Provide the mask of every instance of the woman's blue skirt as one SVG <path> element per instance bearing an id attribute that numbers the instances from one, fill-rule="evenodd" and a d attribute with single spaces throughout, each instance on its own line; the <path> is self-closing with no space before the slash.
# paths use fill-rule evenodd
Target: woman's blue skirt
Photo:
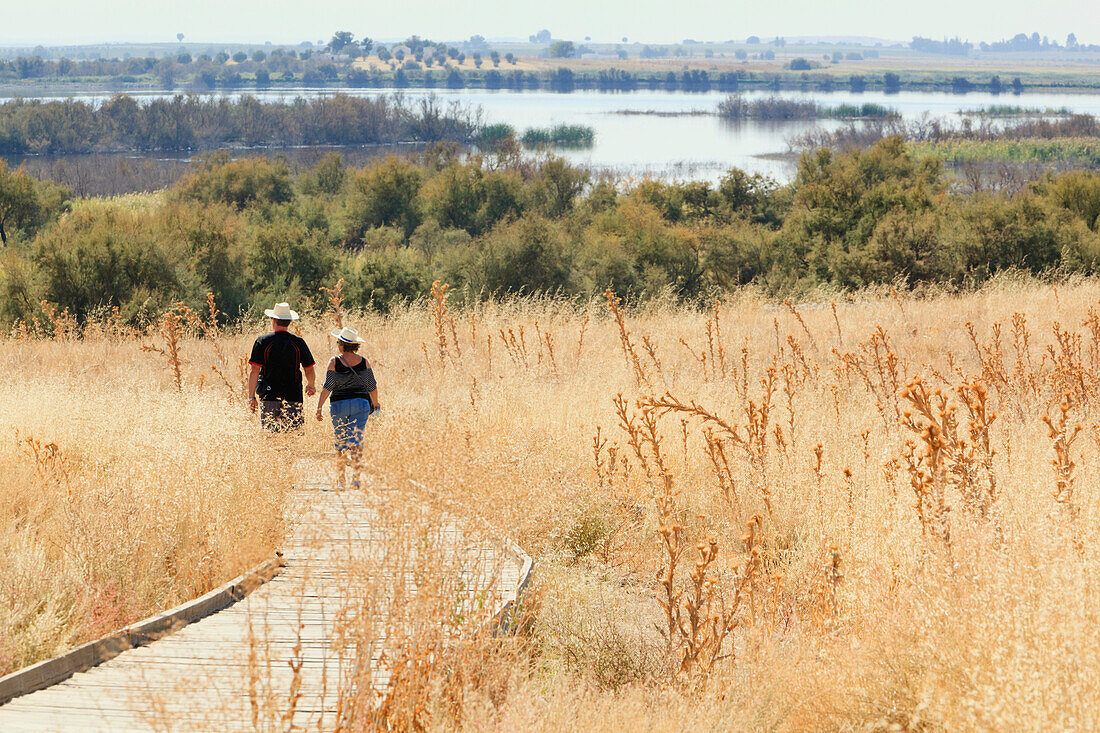
<path id="1" fill-rule="evenodd" d="M 333 425 L 335 437 L 335 446 L 337 451 L 345 451 L 359 447 L 362 443 L 365 426 L 371 411 L 371 405 L 370 400 L 359 398 L 330 402 L 330 413 Z"/>

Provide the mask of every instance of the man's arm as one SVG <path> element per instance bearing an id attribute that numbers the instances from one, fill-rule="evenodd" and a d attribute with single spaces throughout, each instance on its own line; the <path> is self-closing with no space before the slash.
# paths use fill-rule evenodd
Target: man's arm
<path id="1" fill-rule="evenodd" d="M 307 344 L 303 339 L 299 339 L 301 352 L 300 357 L 300 361 L 302 368 L 307 380 L 307 384 L 305 389 L 305 393 L 310 396 L 316 395 L 315 382 L 315 361 Z"/>
<path id="2" fill-rule="evenodd" d="M 250 369 L 248 381 L 248 388 L 247 393 L 251 410 L 255 413 L 257 406 L 256 389 L 259 375 L 261 370 L 261 365 L 254 363 L 250 363 Z"/>
<path id="3" fill-rule="evenodd" d="M 315 384 L 315 366 L 312 364 L 303 368 L 304 373 L 306 377 L 307 383 L 305 390 L 306 395 L 312 396 L 316 393 Z"/>

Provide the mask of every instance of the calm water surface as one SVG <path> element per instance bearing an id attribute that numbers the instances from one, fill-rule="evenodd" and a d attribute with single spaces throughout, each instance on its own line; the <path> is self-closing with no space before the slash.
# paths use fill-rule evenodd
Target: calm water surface
<path id="1" fill-rule="evenodd" d="M 688 115 L 693 111 L 713 112 L 726 94 L 721 92 L 699 93 L 646 91 L 628 92 L 583 91 L 564 94 L 546 91 L 428 90 L 415 89 L 399 92 L 409 102 L 431 95 L 445 102 L 453 101 L 481 109 L 485 121 L 509 123 L 520 132 L 529 127 L 543 127 L 561 123 L 589 125 L 595 129 L 595 144 L 591 149 L 560 152 L 572 162 L 611 172 L 619 176 L 717 180 L 730 166 L 787 179 L 794 173 L 792 160 L 772 156 L 789 152 L 789 140 L 814 127 L 835 128 L 845 123 L 834 120 L 806 121 L 746 121 L 731 123 L 712 115 Z M 780 97 L 815 101 L 824 105 L 876 103 L 895 109 L 907 119 L 954 117 L 961 111 L 992 105 L 1008 105 L 1032 108 L 1066 108 L 1071 111 L 1100 115 L 1100 94 L 1026 94 L 1018 95 L 918 93 L 781 92 Z M 248 93 L 266 100 L 333 94 L 333 89 L 298 89 Z M 394 90 L 346 89 L 338 92 L 357 96 L 394 95 Z M 90 102 L 110 98 L 111 92 L 77 95 Z M 746 99 L 773 96 L 772 92 L 745 92 Z M 133 95 L 139 98 L 172 96 L 164 91 Z M 661 114 L 623 114 L 653 112 Z"/>

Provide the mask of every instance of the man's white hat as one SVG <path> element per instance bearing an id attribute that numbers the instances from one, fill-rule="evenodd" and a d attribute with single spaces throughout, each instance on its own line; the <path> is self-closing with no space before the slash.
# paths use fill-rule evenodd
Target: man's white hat
<path id="1" fill-rule="evenodd" d="M 364 339 L 360 338 L 357 330 L 349 327 L 343 327 L 342 329 L 338 329 L 330 332 L 330 335 L 339 341 L 346 343 L 365 343 Z"/>
<path id="2" fill-rule="evenodd" d="M 299 320 L 299 314 L 291 309 L 288 303 L 284 302 L 275 304 L 274 309 L 265 309 L 265 315 L 271 318 L 281 320 Z"/>

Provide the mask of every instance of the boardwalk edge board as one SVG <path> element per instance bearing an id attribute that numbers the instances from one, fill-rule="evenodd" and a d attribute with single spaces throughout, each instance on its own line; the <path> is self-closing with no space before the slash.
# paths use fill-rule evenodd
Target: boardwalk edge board
<path id="1" fill-rule="evenodd" d="M 520 567 L 519 578 L 514 599 L 507 601 L 503 608 L 494 615 L 492 625 L 495 634 L 502 635 L 512 635 L 517 631 L 518 621 L 521 616 L 523 596 L 531 580 L 534 569 L 534 560 L 514 542 L 504 540 L 505 550 Z"/>
<path id="2" fill-rule="evenodd" d="M 517 622 L 521 615 L 522 599 L 531 580 L 534 569 L 534 561 L 519 545 L 503 536 L 498 532 L 490 528 L 489 535 L 495 535 L 495 539 L 503 545 L 503 549 L 520 567 L 518 584 L 515 590 L 514 598 L 508 601 L 492 618 L 488 625 L 494 635 L 513 635 L 517 630 Z M 445 497 L 419 481 L 407 479 L 408 483 L 446 505 L 450 503 Z"/>
<path id="3" fill-rule="evenodd" d="M 51 686 L 109 660 L 130 649 L 145 645 L 194 622 L 233 605 L 278 574 L 284 564 L 281 553 L 276 551 L 276 555 L 247 572 L 199 597 L 73 649 L 66 653 L 22 669 L 0 678 L 0 706 L 17 697 Z"/>

